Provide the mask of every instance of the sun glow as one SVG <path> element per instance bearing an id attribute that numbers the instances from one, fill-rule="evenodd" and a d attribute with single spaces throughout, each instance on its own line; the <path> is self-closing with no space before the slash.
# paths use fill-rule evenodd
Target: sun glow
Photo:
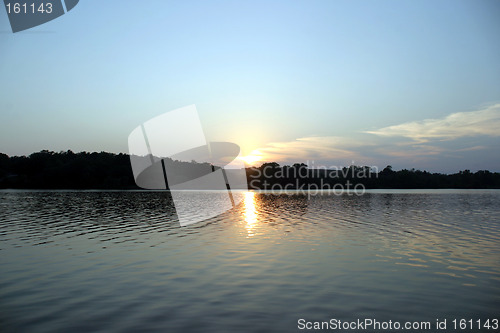
<path id="1" fill-rule="evenodd" d="M 251 164 L 260 160 L 261 160 L 262 157 L 260 156 L 253 155 L 250 155 L 246 156 L 242 156 L 239 158 L 245 162 L 245 163 L 250 164 Z"/>
<path id="2" fill-rule="evenodd" d="M 258 161 L 262 160 L 263 157 L 261 152 L 258 150 L 253 150 L 249 155 L 245 156 L 241 156 L 238 158 L 242 160 L 247 164 L 251 164 Z"/>

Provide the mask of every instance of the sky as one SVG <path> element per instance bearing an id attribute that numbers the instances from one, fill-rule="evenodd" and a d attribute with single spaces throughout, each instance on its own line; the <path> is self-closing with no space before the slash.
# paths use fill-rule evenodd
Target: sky
<path id="1" fill-rule="evenodd" d="M 466 169 L 500 171 L 500 1 L 469 1 L 390 1 L 289 0 L 285 1 L 114 1 L 82 0 L 72 11 L 50 22 L 22 32 L 12 33 L 5 9 L 0 7 L 0 151 L 9 155 L 27 155 L 43 149 L 53 150 L 128 152 L 127 139 L 132 130 L 146 121 L 165 112 L 195 104 L 208 141 L 229 141 L 240 145 L 244 159 L 252 166 L 270 160 L 283 164 L 301 162 L 319 166 L 369 165 L 381 168 L 391 164 L 394 169 L 410 168 L 449 173 Z"/>

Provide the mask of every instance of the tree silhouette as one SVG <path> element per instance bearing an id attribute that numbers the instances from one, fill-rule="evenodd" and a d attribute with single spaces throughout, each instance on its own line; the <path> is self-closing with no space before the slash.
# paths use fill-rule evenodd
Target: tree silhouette
<path id="1" fill-rule="evenodd" d="M 0 188 L 27 189 L 137 189 L 132 172 L 129 155 L 104 152 L 85 152 L 75 153 L 70 150 L 59 152 L 43 150 L 27 156 L 11 156 L 0 153 Z M 299 188 L 306 189 L 312 186 L 316 188 L 331 188 L 337 184 L 361 184 L 367 188 L 476 188 L 500 188 L 500 173 L 481 170 L 474 173 L 468 170 L 449 175 L 412 169 L 396 171 L 389 165 L 377 174 L 367 166 L 356 166 L 352 165 L 341 170 L 310 169 L 303 163 L 281 166 L 275 162 L 269 162 L 257 167 L 245 168 L 250 189 L 290 188 Z M 166 161 L 180 168 L 207 169 L 195 162 L 170 161 Z"/>

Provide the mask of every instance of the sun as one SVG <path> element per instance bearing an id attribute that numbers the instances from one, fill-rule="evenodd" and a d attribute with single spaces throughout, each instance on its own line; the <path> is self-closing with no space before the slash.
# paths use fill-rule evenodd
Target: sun
<path id="1" fill-rule="evenodd" d="M 261 152 L 257 149 L 255 150 L 253 150 L 249 155 L 245 156 L 240 156 L 239 159 L 244 161 L 247 164 L 251 164 L 256 162 L 262 160 L 263 157 Z"/>
<path id="2" fill-rule="evenodd" d="M 247 155 L 249 156 L 244 156 L 238 157 L 242 160 L 247 164 L 251 164 L 260 160 L 261 160 L 261 156 L 251 155 Z"/>

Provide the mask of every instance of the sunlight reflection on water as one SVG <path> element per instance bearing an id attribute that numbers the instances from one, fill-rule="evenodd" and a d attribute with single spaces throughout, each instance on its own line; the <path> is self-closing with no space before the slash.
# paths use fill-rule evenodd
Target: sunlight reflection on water
<path id="1" fill-rule="evenodd" d="M 254 236 L 254 232 L 253 231 L 257 222 L 257 215 L 255 199 L 255 193 L 253 192 L 247 192 L 245 193 L 244 202 L 244 219 L 246 224 L 245 227 L 248 233 L 248 237 L 250 237 Z"/>

